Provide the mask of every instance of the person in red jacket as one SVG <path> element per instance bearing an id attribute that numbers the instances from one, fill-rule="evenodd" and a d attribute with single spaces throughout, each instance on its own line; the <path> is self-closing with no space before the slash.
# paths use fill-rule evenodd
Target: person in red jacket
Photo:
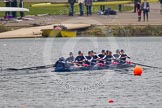
<path id="1" fill-rule="evenodd" d="M 138 21 L 141 21 L 141 15 L 142 11 L 141 4 L 141 0 L 139 0 L 137 4 L 137 9 L 138 17 Z"/>

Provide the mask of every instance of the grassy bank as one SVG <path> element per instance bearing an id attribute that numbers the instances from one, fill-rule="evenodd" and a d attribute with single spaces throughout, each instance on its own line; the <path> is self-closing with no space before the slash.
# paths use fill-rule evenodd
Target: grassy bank
<path id="1" fill-rule="evenodd" d="M 138 26 L 130 25 L 124 26 L 120 26 L 117 25 L 113 26 L 94 26 L 84 31 L 79 32 L 79 35 L 87 35 L 101 37 L 114 36 L 118 37 L 127 36 L 140 36 L 138 37 L 143 36 L 162 36 L 162 25 L 156 26 L 158 25 L 149 25 L 141 26 L 143 25 Z"/>
<path id="2" fill-rule="evenodd" d="M 111 26 L 93 26 L 87 29 L 82 30 L 77 32 L 78 36 L 88 36 L 86 35 L 90 36 L 95 37 L 93 36 L 100 37 L 121 37 L 126 36 L 131 37 L 132 35 L 132 37 L 136 36 L 134 37 L 153 36 L 162 36 L 162 25 L 137 25 L 139 26 L 135 25 L 130 25 L 124 26 L 115 25 Z M 6 27 L 2 25 L 0 25 L 0 33 L 3 32 L 7 31 L 11 31 L 13 29 L 19 29 L 17 28 Z"/>
<path id="3" fill-rule="evenodd" d="M 46 6 L 42 7 L 31 7 L 32 4 L 36 4 L 35 3 L 27 2 L 24 4 L 24 7 L 30 9 L 30 12 L 26 13 L 26 15 L 32 15 L 43 14 L 47 14 L 47 13 L 51 15 L 59 15 L 68 14 L 68 7 L 50 7 Z M 94 12 L 92 13 L 97 13 L 99 11 L 100 7 L 98 6 L 93 6 L 92 11 Z M 129 11 L 133 9 L 133 7 L 129 6 L 124 6 L 122 10 L 125 11 Z M 114 10 L 118 10 L 118 5 L 110 5 L 105 7 L 109 7 L 113 9 Z M 75 13 L 79 13 L 79 7 L 75 7 Z M 4 3 L 2 2 L 0 2 L 0 7 L 4 7 Z M 1 11 L 0 16 L 4 16 L 4 12 L 2 12 Z"/>
<path id="4" fill-rule="evenodd" d="M 162 36 L 162 27 L 160 24 L 159 26 L 155 25 L 138 26 L 135 26 L 130 25 L 126 26 L 120 27 L 115 27 L 111 30 L 113 30 L 113 35 L 116 36 Z"/>
<path id="5" fill-rule="evenodd" d="M 118 25 L 113 25 L 111 26 L 93 26 L 87 29 L 82 30 L 77 33 L 80 36 L 84 36 L 86 35 L 94 37 L 94 36 L 99 37 L 113 37 L 111 36 L 117 37 L 121 37 L 125 36 L 132 37 L 130 36 L 134 37 L 132 36 L 138 37 L 143 36 L 141 37 L 146 36 L 162 36 L 162 25 L 133 25 L 120 26 Z M 10 31 L 14 29 L 18 29 L 19 28 L 12 27 L 8 27 L 1 25 L 0 26 L 0 34 L 1 32 Z"/>

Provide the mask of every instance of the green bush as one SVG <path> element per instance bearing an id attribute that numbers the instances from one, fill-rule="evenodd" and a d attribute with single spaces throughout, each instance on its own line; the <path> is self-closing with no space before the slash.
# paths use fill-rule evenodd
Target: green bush
<path id="1" fill-rule="evenodd" d="M 11 30 L 11 29 L 8 28 L 2 25 L 0 25 L 0 33 L 3 32 Z"/>

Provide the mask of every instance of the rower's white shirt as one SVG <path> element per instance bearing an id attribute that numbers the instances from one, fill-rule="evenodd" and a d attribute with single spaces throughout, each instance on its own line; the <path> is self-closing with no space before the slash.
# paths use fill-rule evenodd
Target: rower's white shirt
<path id="1" fill-rule="evenodd" d="M 90 60 L 89 61 L 86 57 L 85 55 L 84 58 L 87 62 L 88 61 L 90 62 L 94 59 L 93 58 L 92 56 Z"/>
<path id="2" fill-rule="evenodd" d="M 120 59 L 121 57 L 121 55 L 118 55 L 120 56 L 116 58 L 114 55 L 112 55 L 113 59 Z"/>
<path id="3" fill-rule="evenodd" d="M 84 0 L 78 0 L 78 3 L 84 3 Z"/>
<path id="4" fill-rule="evenodd" d="M 105 59 L 106 57 L 106 56 L 105 54 L 103 58 L 100 59 Z M 99 55 L 101 54 L 97 54 L 97 57 L 100 58 Z"/>

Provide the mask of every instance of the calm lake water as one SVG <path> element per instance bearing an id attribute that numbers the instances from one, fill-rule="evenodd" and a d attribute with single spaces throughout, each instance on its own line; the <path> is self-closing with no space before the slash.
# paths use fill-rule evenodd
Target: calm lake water
<path id="1" fill-rule="evenodd" d="M 50 71 L 54 70 L 52 68 L 39 70 L 9 71 L 5 70 L 7 68 L 19 68 L 51 64 L 55 62 L 58 58 L 62 56 L 67 57 L 69 52 L 72 51 L 76 55 L 78 50 L 82 50 L 86 56 L 88 50 L 93 50 L 99 53 L 103 49 L 108 49 L 114 52 L 117 48 L 120 49 L 125 49 L 126 53 L 131 57 L 131 61 L 147 65 L 162 67 L 162 38 L 152 37 L 147 38 L 141 37 L 134 37 L 129 38 L 125 37 L 119 38 L 85 38 L 79 37 L 81 38 L 70 38 L 72 39 L 64 38 L 65 39 L 59 38 L 54 39 L 50 38 L 46 39 L 44 38 L 38 39 L 18 39 L 0 40 L 0 67 L 2 68 L 0 72 L 0 107 L 3 108 L 120 108 L 161 108 L 162 104 L 162 69 L 157 69 L 142 67 L 144 68 L 142 76 L 134 76 L 132 73 L 132 69 L 126 70 L 115 71 L 111 70 L 104 70 L 90 71 L 67 73 L 55 73 Z M 110 99 L 114 100 L 114 103 L 107 103 Z"/>

